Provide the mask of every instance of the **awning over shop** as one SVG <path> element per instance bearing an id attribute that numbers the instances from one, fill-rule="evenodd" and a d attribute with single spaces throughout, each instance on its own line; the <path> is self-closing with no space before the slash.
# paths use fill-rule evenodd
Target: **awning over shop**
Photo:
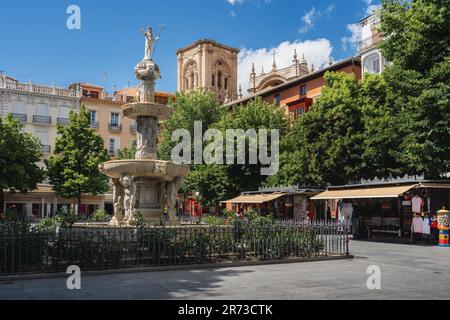
<path id="1" fill-rule="evenodd" d="M 385 187 L 370 187 L 354 189 L 328 190 L 310 199 L 315 200 L 342 199 L 352 199 L 375 198 L 396 198 L 400 195 L 418 186 L 418 184 L 414 184 L 410 185 L 393 186 Z"/>
<path id="2" fill-rule="evenodd" d="M 276 194 L 262 194 L 246 195 L 242 195 L 235 198 L 227 201 L 223 201 L 222 203 L 227 203 L 248 204 L 261 204 L 263 203 L 272 201 L 282 197 L 286 195 L 286 193 L 280 193 Z"/>

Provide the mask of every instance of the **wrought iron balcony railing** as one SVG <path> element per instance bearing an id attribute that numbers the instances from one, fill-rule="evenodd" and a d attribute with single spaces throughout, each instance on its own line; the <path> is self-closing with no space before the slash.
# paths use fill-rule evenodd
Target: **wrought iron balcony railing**
<path id="1" fill-rule="evenodd" d="M 122 130 L 122 126 L 119 124 L 114 123 L 113 125 L 113 123 L 109 123 L 109 130 L 112 131 L 120 131 Z"/>
<path id="2" fill-rule="evenodd" d="M 47 154 L 49 154 L 51 151 L 51 146 L 47 145 L 42 145 L 41 148 L 41 152 Z"/>
<path id="3" fill-rule="evenodd" d="M 11 116 L 14 118 L 18 119 L 20 122 L 25 123 L 27 122 L 27 116 L 28 115 L 24 114 L 11 113 Z"/>
<path id="4" fill-rule="evenodd" d="M 50 116 L 34 115 L 33 116 L 33 122 L 39 124 L 51 124 L 51 118 Z"/>
<path id="5" fill-rule="evenodd" d="M 90 124 L 90 128 L 98 129 L 99 127 L 99 123 L 97 122 L 91 122 Z"/>
<path id="6" fill-rule="evenodd" d="M 63 126 L 66 126 L 69 120 L 68 118 L 62 118 L 58 117 L 57 119 L 57 123 Z"/>

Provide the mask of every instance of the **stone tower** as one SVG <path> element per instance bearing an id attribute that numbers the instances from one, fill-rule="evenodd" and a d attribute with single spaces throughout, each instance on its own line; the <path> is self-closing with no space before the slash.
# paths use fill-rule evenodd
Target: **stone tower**
<path id="1" fill-rule="evenodd" d="M 191 90 L 203 90 L 214 93 L 218 101 L 225 102 L 238 98 L 237 73 L 238 56 L 239 50 L 216 42 L 212 40 L 200 40 L 184 48 L 177 50 L 178 64 L 178 91 L 183 92 Z"/>

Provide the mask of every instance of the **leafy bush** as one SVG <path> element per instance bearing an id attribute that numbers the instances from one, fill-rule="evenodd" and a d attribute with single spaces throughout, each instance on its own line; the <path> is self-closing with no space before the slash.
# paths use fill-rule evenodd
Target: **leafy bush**
<path id="1" fill-rule="evenodd" d="M 224 225 L 226 221 L 226 219 L 225 217 L 213 216 L 206 216 L 202 218 L 202 222 L 207 225 L 216 226 L 220 225 Z"/>
<path id="2" fill-rule="evenodd" d="M 38 224 L 36 225 L 36 229 L 41 232 L 55 233 L 58 228 L 62 227 L 62 226 L 64 222 L 64 217 L 60 215 L 56 215 L 58 216 L 44 218 L 40 220 Z"/>
<path id="3" fill-rule="evenodd" d="M 110 217 L 104 209 L 99 209 L 95 211 L 92 217 L 92 220 L 95 222 L 105 222 L 109 221 Z"/>

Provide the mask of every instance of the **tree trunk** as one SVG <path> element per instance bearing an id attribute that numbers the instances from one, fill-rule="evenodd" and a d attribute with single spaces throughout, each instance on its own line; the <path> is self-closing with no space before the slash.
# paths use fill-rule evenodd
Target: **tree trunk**
<path id="1" fill-rule="evenodd" d="M 6 212 L 2 212 L 4 211 L 5 200 L 4 197 L 4 193 L 3 188 L 0 187 L 0 214 L 4 214 Z"/>
<path id="2" fill-rule="evenodd" d="M 77 211 L 77 215 L 80 216 L 81 212 L 81 194 L 77 196 L 77 202 L 78 206 Z"/>

